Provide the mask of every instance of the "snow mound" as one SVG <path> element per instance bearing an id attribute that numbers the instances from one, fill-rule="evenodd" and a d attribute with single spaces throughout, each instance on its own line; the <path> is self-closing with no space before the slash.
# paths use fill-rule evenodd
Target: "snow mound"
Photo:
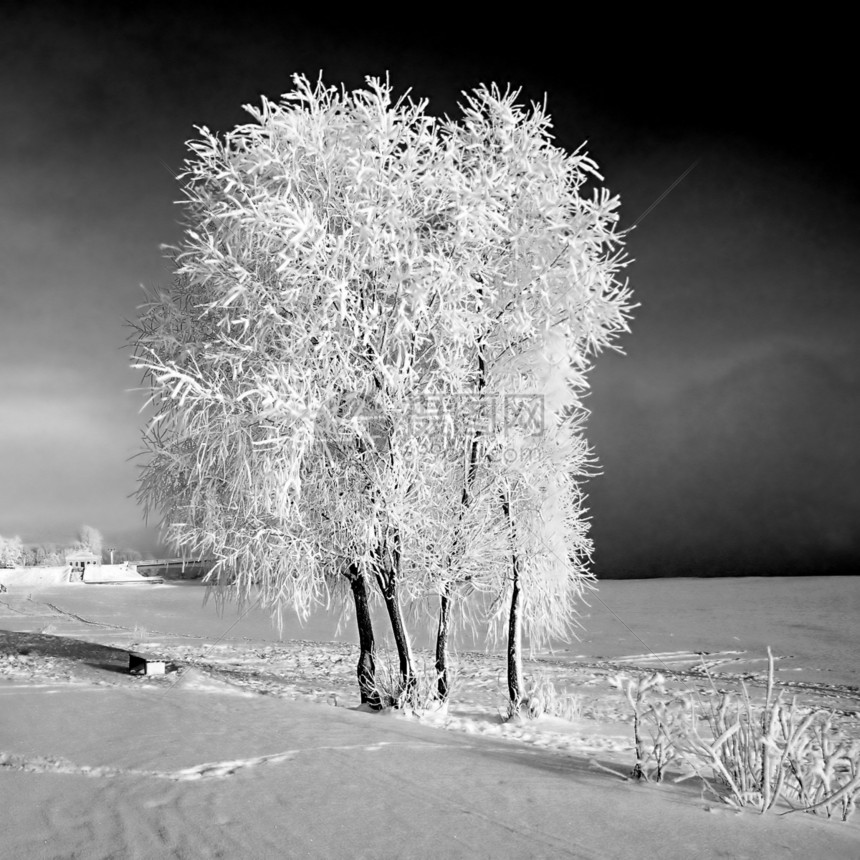
<path id="1" fill-rule="evenodd" d="M 150 583 L 154 580 L 142 576 L 137 571 L 126 564 L 126 563 L 115 565 L 101 565 L 88 568 L 85 573 L 83 581 L 89 584 L 123 582 L 131 582 Z"/>
<path id="2" fill-rule="evenodd" d="M 70 567 L 65 565 L 57 567 L 34 567 L 7 569 L 0 570 L 0 583 L 8 587 L 22 586 L 35 587 L 47 587 L 69 583 Z"/>
<path id="3" fill-rule="evenodd" d="M 226 681 L 211 676 L 195 668 L 190 667 L 183 669 L 175 684 L 176 688 L 200 692 L 233 695 L 241 697 L 254 697 L 258 694 L 243 689 Z"/>

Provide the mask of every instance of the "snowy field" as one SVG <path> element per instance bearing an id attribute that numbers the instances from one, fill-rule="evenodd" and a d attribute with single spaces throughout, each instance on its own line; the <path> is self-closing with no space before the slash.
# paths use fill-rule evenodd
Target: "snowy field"
<path id="1" fill-rule="evenodd" d="M 50 575 L 24 582 L 22 574 L 3 571 L 7 592 L 0 595 L 0 808 L 4 822 L 0 857 L 101 858 L 220 857 L 678 857 L 860 858 L 860 824 L 801 814 L 764 816 L 723 806 L 693 781 L 642 786 L 621 778 L 633 765 L 631 713 L 610 680 L 621 671 L 661 670 L 672 690 L 710 691 L 703 664 L 719 688 L 733 689 L 745 678 L 754 696 L 761 696 L 767 644 L 777 656 L 777 680 L 803 703 L 833 709 L 843 730 L 860 737 L 860 641 L 855 630 L 860 604 L 860 578 L 608 581 L 584 611 L 581 641 L 532 656 L 526 675 L 547 678 L 576 697 L 569 717 L 504 723 L 504 658 L 461 635 L 453 699 L 447 713 L 414 716 L 360 713 L 355 678 L 355 635 L 321 614 L 304 626 L 288 619 L 282 640 L 259 607 L 239 618 L 231 606 L 220 616 L 200 584 L 52 584 Z M 165 657 L 174 670 L 163 676 L 129 676 L 127 650 Z"/>

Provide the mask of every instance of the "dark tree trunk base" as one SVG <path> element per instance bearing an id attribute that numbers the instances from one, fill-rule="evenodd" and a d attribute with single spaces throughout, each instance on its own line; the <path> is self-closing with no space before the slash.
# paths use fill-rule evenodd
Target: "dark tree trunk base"
<path id="1" fill-rule="evenodd" d="M 436 660 L 435 665 L 437 680 L 436 698 L 443 702 L 447 702 L 450 694 L 450 681 L 449 677 L 447 647 L 449 635 L 451 600 L 447 585 L 440 599 L 440 609 L 436 643 Z"/>
<path id="2" fill-rule="evenodd" d="M 522 660 L 522 627 L 521 610 L 522 598 L 520 586 L 520 558 L 513 550 L 511 560 L 512 588 L 508 630 L 507 661 L 509 704 L 509 715 L 512 719 L 520 714 L 524 701 L 524 687 Z M 508 497 L 503 493 L 502 498 L 503 513 L 510 529 L 513 543 L 514 531 Z"/>
<path id="3" fill-rule="evenodd" d="M 509 709 L 512 717 L 519 715 L 524 701 L 524 686 L 522 661 L 521 595 L 518 578 L 517 559 L 514 558 L 514 577 L 509 618 L 507 667 L 508 673 Z"/>
<path id="4" fill-rule="evenodd" d="M 411 648 L 406 629 L 400 604 L 396 578 L 390 575 L 385 577 L 377 577 L 391 624 L 393 637 L 398 654 L 400 682 L 401 687 L 398 704 L 414 704 L 417 689 L 417 685 Z"/>
<path id="5" fill-rule="evenodd" d="M 376 681 L 375 645 L 366 586 L 364 578 L 353 564 L 346 575 L 352 589 L 358 629 L 360 654 L 357 666 L 357 674 L 361 703 L 378 711 L 382 706 Z"/>

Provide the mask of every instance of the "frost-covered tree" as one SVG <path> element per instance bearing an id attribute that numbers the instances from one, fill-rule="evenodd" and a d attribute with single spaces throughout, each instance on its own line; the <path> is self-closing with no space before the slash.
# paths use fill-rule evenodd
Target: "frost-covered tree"
<path id="1" fill-rule="evenodd" d="M 21 538 L 18 536 L 7 538 L 0 536 L 0 567 L 14 568 L 22 564 L 24 557 L 24 546 Z"/>
<path id="2" fill-rule="evenodd" d="M 62 566 L 65 564 L 65 555 L 73 548 L 62 548 L 55 545 L 49 544 L 43 560 L 39 564 L 47 567 Z"/>
<path id="3" fill-rule="evenodd" d="M 277 104 L 264 100 L 261 108 L 248 108 L 255 121 L 220 138 L 203 129 L 184 172 L 187 224 L 184 242 L 174 250 L 176 280 L 144 306 L 134 337 L 136 366 L 144 370 L 155 414 L 144 439 L 149 456 L 138 493 L 146 508 L 161 511 L 167 538 L 186 551 L 217 556 L 219 581 L 244 599 L 259 585 L 263 602 L 277 610 L 291 604 L 301 615 L 331 591 L 332 577 L 349 580 L 360 624 L 367 623 L 365 583 L 375 582 L 391 619 L 404 687 L 415 673 L 400 604 L 410 581 L 404 572 L 404 551 L 411 548 L 408 523 L 419 523 L 433 496 L 423 491 L 422 461 L 405 440 L 406 403 L 416 392 L 444 374 L 427 332 L 440 322 L 431 301 L 455 275 L 436 222 L 450 210 L 449 192 L 436 174 L 442 152 L 434 121 L 424 115 L 425 104 L 392 99 L 390 86 L 370 80 L 367 90 L 350 93 L 296 79 L 296 90 Z M 367 673 L 373 654 L 361 654 L 359 674 Z"/>
<path id="4" fill-rule="evenodd" d="M 87 550 L 101 558 L 104 541 L 102 534 L 98 529 L 88 525 L 82 525 L 78 531 L 77 538 L 79 548 Z"/>
<path id="5" fill-rule="evenodd" d="M 447 694 L 446 642 L 452 599 L 461 588 L 487 590 L 495 597 L 493 620 L 508 627 L 510 707 L 516 712 L 523 697 L 521 642 L 524 627 L 533 645 L 569 635 L 575 622 L 575 605 L 593 578 L 588 565 L 591 550 L 580 484 L 593 463 L 581 430 L 586 413 L 580 400 L 590 359 L 628 328 L 630 292 L 618 276 L 625 263 L 617 220 L 618 199 L 601 188 L 586 195 L 586 182 L 601 178 L 593 161 L 581 151 L 568 154 L 551 142 L 549 116 L 538 104 L 528 111 L 517 105 L 517 94 L 484 87 L 467 96 L 462 120 L 447 123 L 444 129 L 454 216 L 448 250 L 461 275 L 445 297 L 456 313 L 436 334 L 445 365 L 459 367 L 462 398 L 453 398 L 462 415 L 443 413 L 442 432 L 458 460 L 452 492 L 460 496 L 447 520 L 448 540 L 443 566 L 432 578 L 441 596 L 436 655 L 440 696 Z"/>
<path id="6" fill-rule="evenodd" d="M 564 633 L 572 620 L 574 601 L 588 580 L 588 551 L 577 478 L 586 471 L 588 452 L 579 432 L 586 357 L 626 328 L 627 290 L 618 280 L 620 237 L 614 232 L 616 200 L 600 190 L 588 201 L 578 193 L 595 166 L 583 153 L 568 155 L 551 144 L 545 112 L 517 108 L 514 95 L 483 87 L 467 98 L 462 121 L 437 121 L 425 114 L 426 103 L 393 98 L 390 85 L 370 78 L 366 89 L 348 93 L 295 77 L 295 91 L 249 111 L 254 121 L 219 137 L 202 128 L 184 172 L 186 234 L 173 253 L 175 281 L 144 304 L 133 337 L 136 367 L 143 369 L 154 414 L 144 437 L 147 454 L 138 494 L 147 511 L 160 511 L 166 537 L 183 551 L 217 556 L 216 579 L 241 601 L 257 589 L 265 606 L 306 614 L 314 603 L 351 594 L 360 631 L 359 683 L 364 701 L 373 700 L 374 646 L 368 604 L 376 593 L 389 613 L 406 694 L 414 682 L 414 665 L 400 603 L 434 594 L 441 602 L 437 656 L 441 695 L 447 695 L 447 643 L 451 602 L 466 591 L 487 591 L 495 600 L 496 619 L 508 604 L 512 647 L 518 654 L 521 623 L 533 641 Z M 548 424 L 539 435 L 503 420 L 484 427 L 461 414 L 476 399 L 504 410 L 524 396 L 544 405 Z M 434 412 L 432 435 L 443 435 L 443 448 L 428 451 L 421 422 L 441 397 L 462 406 Z M 512 672 L 512 702 L 523 685 Z"/>

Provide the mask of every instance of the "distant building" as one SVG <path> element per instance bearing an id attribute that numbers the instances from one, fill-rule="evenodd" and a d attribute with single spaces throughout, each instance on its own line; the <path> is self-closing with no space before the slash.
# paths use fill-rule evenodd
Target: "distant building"
<path id="1" fill-rule="evenodd" d="M 101 565 L 101 557 L 87 551 L 78 551 L 70 554 L 66 556 L 66 563 L 70 566 L 72 575 L 71 576 L 72 581 L 82 581 L 87 568 Z"/>

